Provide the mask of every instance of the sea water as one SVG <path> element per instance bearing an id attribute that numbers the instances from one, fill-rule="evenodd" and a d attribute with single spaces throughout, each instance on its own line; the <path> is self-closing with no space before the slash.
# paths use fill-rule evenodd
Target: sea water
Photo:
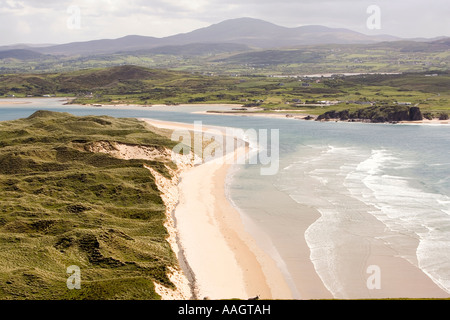
<path id="1" fill-rule="evenodd" d="M 343 123 L 325 123 L 283 119 L 225 116 L 196 114 L 192 112 L 212 109 L 200 106 L 189 107 L 155 108 L 136 107 L 122 108 L 110 107 L 64 106 L 62 99 L 30 99 L 28 104 L 18 105 L 0 104 L 0 121 L 10 120 L 27 117 L 38 109 L 69 112 L 76 115 L 108 115 L 118 117 L 134 117 L 191 123 L 201 121 L 206 125 L 226 126 L 247 129 L 280 130 L 280 160 L 278 172 L 270 176 L 261 176 L 261 165 L 241 165 L 233 168 L 227 181 L 227 193 L 232 203 L 240 210 L 248 226 L 254 226 L 266 235 L 260 245 L 277 261 L 296 298 L 301 298 L 299 292 L 301 288 L 298 245 L 306 240 L 314 267 L 325 287 L 337 298 L 344 297 L 359 298 L 352 295 L 345 278 L 341 277 L 342 259 L 339 255 L 343 246 L 353 243 L 364 236 L 378 237 L 404 259 L 417 266 L 441 288 L 450 293 L 450 152 L 448 147 L 450 140 L 450 126 Z M 305 230 L 300 232 L 305 208 L 316 210 L 319 217 Z M 374 218 L 384 225 L 385 233 L 375 234 L 370 225 L 363 223 L 369 217 Z M 413 239 L 418 245 L 412 251 L 409 245 Z"/>
<path id="2" fill-rule="evenodd" d="M 287 264 L 287 275 L 297 289 L 302 283 L 295 283 L 296 259 L 300 258 L 295 245 L 305 239 L 311 251 L 310 257 L 318 274 L 329 291 L 337 298 L 363 298 L 352 292 L 342 273 L 342 247 L 355 246 L 355 254 L 364 255 L 363 251 L 357 252 L 360 239 L 371 237 L 381 240 L 400 257 L 418 267 L 446 292 L 450 292 L 450 155 L 448 147 L 450 140 L 450 127 L 441 126 L 342 123 L 324 123 L 269 119 L 256 125 L 281 129 L 281 148 L 280 171 L 273 177 L 259 177 L 256 168 L 247 167 L 235 174 L 235 182 L 231 186 L 231 195 L 236 205 L 251 216 L 270 236 L 274 246 L 279 248 L 277 256 L 281 256 Z M 300 218 L 305 207 L 317 209 L 321 216 L 302 234 L 295 234 L 296 226 L 300 227 Z M 368 214 L 384 224 L 385 230 L 375 233 L 367 223 Z M 419 245 L 411 251 L 411 242 Z M 275 197 L 285 199 L 281 204 Z M 301 205 L 296 207 L 290 201 Z"/>

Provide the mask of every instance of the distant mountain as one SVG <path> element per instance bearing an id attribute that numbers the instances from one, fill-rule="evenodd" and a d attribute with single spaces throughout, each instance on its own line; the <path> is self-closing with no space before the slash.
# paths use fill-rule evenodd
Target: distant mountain
<path id="1" fill-rule="evenodd" d="M 57 55 L 82 55 L 105 54 L 123 51 L 134 51 L 152 48 L 158 45 L 161 39 L 151 37 L 131 35 L 117 39 L 111 39 L 95 40 L 84 42 L 77 42 L 41 48 L 37 48 L 36 50 L 42 53 Z"/>
<path id="2" fill-rule="evenodd" d="M 346 29 L 337 29 L 320 26 L 306 26 L 294 28 L 283 27 L 262 20 L 249 18 L 240 18 L 225 21 L 220 23 L 185 34 L 181 34 L 166 38 L 166 40 L 175 41 L 181 44 L 192 42 L 218 42 L 241 43 L 259 48 L 275 48 L 299 45 L 328 44 L 342 44 L 371 43 L 385 41 L 398 40 L 398 38 L 387 36 L 369 36 Z"/>
<path id="3" fill-rule="evenodd" d="M 78 42 L 32 49 L 41 53 L 57 55 L 86 55 L 105 54 L 143 50 L 147 50 L 165 46 L 175 46 L 204 43 L 216 43 L 239 44 L 262 49 L 276 48 L 303 45 L 332 44 L 367 44 L 385 41 L 399 40 L 399 38 L 388 36 L 371 36 L 346 29 L 321 26 L 305 26 L 294 28 L 279 26 L 266 21 L 250 18 L 239 18 L 225 21 L 187 33 L 179 34 L 163 38 L 159 38 L 133 35 L 115 39 L 96 40 L 84 42 Z"/>
<path id="4" fill-rule="evenodd" d="M 16 45 L 0 46 L 0 51 L 6 51 L 18 49 L 33 50 L 34 48 L 38 48 L 54 46 L 56 44 L 14 44 Z"/>
<path id="5" fill-rule="evenodd" d="M 422 42 L 416 41 L 407 40 L 388 42 L 383 42 L 374 44 L 367 46 L 368 48 L 372 47 L 378 49 L 385 48 L 393 50 L 397 50 L 400 52 L 441 52 L 450 50 L 450 38 L 446 37 L 447 38 L 442 38 L 438 40 Z"/>
<path id="6" fill-rule="evenodd" d="M 450 47 L 450 37 L 444 37 L 437 40 L 431 42 L 432 45 L 442 46 L 448 48 Z"/>
<path id="7" fill-rule="evenodd" d="M 448 47 L 448 37 L 442 37 L 434 39 L 420 39 L 421 43 L 415 39 L 402 39 L 387 35 L 380 35 L 370 36 L 350 30 L 341 28 L 332 28 L 315 25 L 290 28 L 281 26 L 262 20 L 250 18 L 239 18 L 221 22 L 213 25 L 186 33 L 160 38 L 132 35 L 116 39 L 106 39 L 46 46 L 30 46 L 24 45 L 0 47 L 0 51 L 5 55 L 14 54 L 11 49 L 29 50 L 36 53 L 67 56 L 83 56 L 106 55 L 118 53 L 147 54 L 168 54 L 190 56 L 190 55 L 201 56 L 212 54 L 250 52 L 254 49 L 263 50 L 323 45 L 375 45 L 379 43 L 401 47 L 405 50 L 418 51 L 424 51 Z M 26 56 L 25 52 L 21 53 Z"/>
<path id="8" fill-rule="evenodd" d="M 365 56 L 370 57 L 373 51 L 385 52 L 386 56 L 393 55 L 398 59 L 414 53 L 426 54 L 446 52 L 450 52 L 450 38 L 444 38 L 438 40 L 426 42 L 418 42 L 407 40 L 378 42 L 370 44 L 342 44 L 312 45 L 296 46 L 287 48 L 271 49 L 263 49 L 244 52 L 222 57 L 215 57 L 210 61 L 236 65 L 270 66 L 284 64 L 321 64 L 326 63 L 331 53 L 340 57 L 340 62 L 344 61 L 346 55 L 350 55 L 355 54 L 361 56 L 360 60 Z M 345 60 L 350 64 L 353 60 Z M 443 62 L 446 59 L 442 58 Z"/>
<path id="9" fill-rule="evenodd" d="M 26 60 L 34 60 L 46 57 L 44 54 L 29 50 L 25 49 L 14 49 L 10 50 L 0 51 L 0 60 L 4 59 L 8 59 L 13 58 L 11 59 Z"/>
<path id="10" fill-rule="evenodd" d="M 148 53 L 153 54 L 161 54 L 183 56 L 200 56 L 215 55 L 225 53 L 235 53 L 242 52 L 251 51 L 252 49 L 246 45 L 242 44 L 224 43 L 192 43 L 194 44 L 178 45 L 172 45 L 164 46 L 146 50 L 139 50 L 132 53 L 139 55 Z"/>

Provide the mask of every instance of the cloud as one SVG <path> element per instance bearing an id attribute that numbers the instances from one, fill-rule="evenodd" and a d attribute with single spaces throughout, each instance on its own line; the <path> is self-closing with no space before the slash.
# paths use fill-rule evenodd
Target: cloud
<path id="1" fill-rule="evenodd" d="M 246 16 L 265 20 L 284 26 L 293 27 L 312 24 L 348 28 L 365 33 L 386 33 L 405 37 L 449 35 L 450 26 L 448 17 L 450 13 L 450 2 L 446 0 L 432 0 L 426 1 L 410 0 L 252 0 L 87 0 L 0 0 L 0 44 L 23 43 L 60 43 L 105 38 L 116 38 L 130 34 L 136 34 L 161 37 L 189 31 L 228 19 Z M 382 30 L 368 30 L 366 26 L 367 14 L 366 10 L 368 5 L 380 5 L 382 16 Z M 67 22 L 72 16 L 66 10 L 72 5 L 80 8 L 81 29 L 67 28 Z"/>

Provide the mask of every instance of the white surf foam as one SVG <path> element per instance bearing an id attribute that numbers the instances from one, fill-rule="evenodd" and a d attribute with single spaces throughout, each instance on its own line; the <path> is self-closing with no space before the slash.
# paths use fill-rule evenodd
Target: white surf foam
<path id="1" fill-rule="evenodd" d="M 376 209 L 369 212 L 386 225 L 390 230 L 419 239 L 419 245 L 416 252 L 417 264 L 435 283 L 445 290 L 450 293 L 450 200 L 449 196 L 424 191 L 411 186 L 412 177 L 389 175 L 385 173 L 385 169 L 399 169 L 414 165 L 413 162 L 406 163 L 385 150 L 374 150 L 369 158 L 358 165 L 355 170 L 347 175 L 345 184 L 353 196 Z M 414 259 L 409 259 L 411 263 L 415 263 Z"/>
<path id="2" fill-rule="evenodd" d="M 328 289 L 338 298 L 347 298 L 345 285 L 339 277 L 338 266 L 339 258 L 336 254 L 340 246 L 347 241 L 353 241 L 352 232 L 358 232 L 362 226 L 352 222 L 362 213 L 369 213 L 380 221 L 394 234 L 400 235 L 383 239 L 403 257 L 420 268 L 440 287 L 450 293 L 450 198 L 445 195 L 422 190 L 416 187 L 417 178 L 411 175 L 412 169 L 420 164 L 408 159 L 403 159 L 387 150 L 366 150 L 332 146 L 319 148 L 315 147 L 308 150 L 302 150 L 307 156 L 299 154 L 299 159 L 284 166 L 277 187 L 299 203 L 308 205 L 317 209 L 322 215 L 304 234 L 311 251 L 311 257 L 317 272 Z M 409 237 L 417 239 L 419 245 L 415 254 L 404 252 L 405 239 Z"/>

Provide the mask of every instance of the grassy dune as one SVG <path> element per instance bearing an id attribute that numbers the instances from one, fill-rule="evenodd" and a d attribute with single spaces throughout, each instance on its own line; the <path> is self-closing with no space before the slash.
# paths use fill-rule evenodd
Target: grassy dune
<path id="1" fill-rule="evenodd" d="M 76 117 L 66 114 L 40 111 L 26 119 L 0 123 L 0 299 L 160 299 L 154 290 L 153 281 L 174 287 L 166 275 L 167 268 L 177 263 L 175 256 L 166 240 L 167 232 L 163 225 L 165 218 L 165 208 L 152 176 L 143 164 L 150 166 L 165 176 L 170 176 L 164 165 L 173 166 L 171 162 L 136 160 L 120 160 L 105 154 L 97 154 L 85 151 L 85 146 L 96 141 L 113 141 L 159 147 L 173 147 L 173 142 L 148 130 L 144 123 L 131 119 L 116 119 L 108 117 Z M 73 264 L 81 268 L 82 290 L 68 290 L 66 284 L 68 276 L 65 269 Z"/>

